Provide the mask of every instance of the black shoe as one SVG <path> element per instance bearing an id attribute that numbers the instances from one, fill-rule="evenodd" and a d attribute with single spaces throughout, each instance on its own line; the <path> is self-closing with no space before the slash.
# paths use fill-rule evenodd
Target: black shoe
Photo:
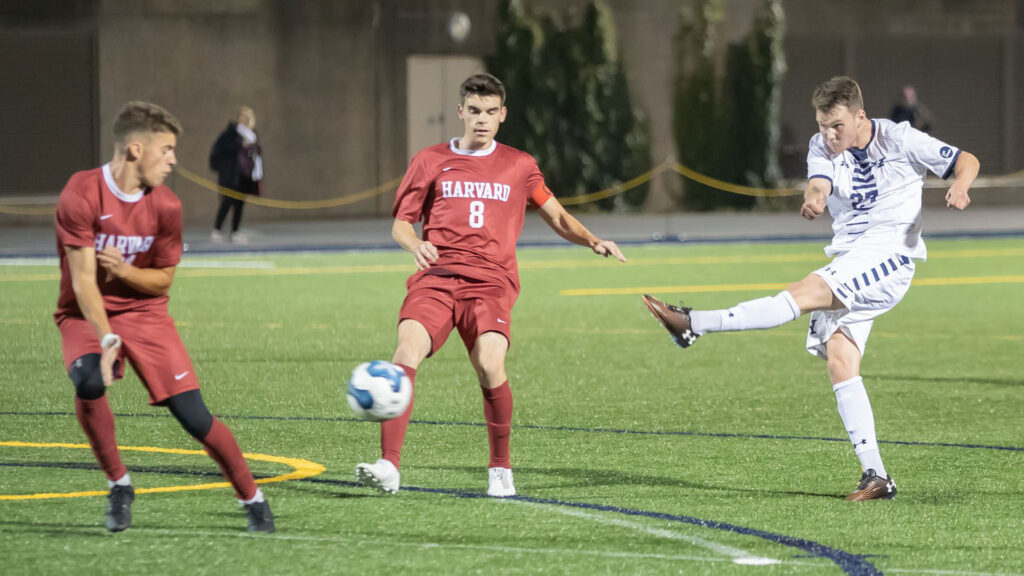
<path id="1" fill-rule="evenodd" d="M 858 485 L 857 490 L 845 497 L 847 501 L 863 501 L 877 499 L 891 499 L 895 497 L 897 493 L 896 485 L 891 478 L 884 478 L 877 475 L 874 469 L 868 469 L 863 473 Z"/>
<path id="2" fill-rule="evenodd" d="M 263 501 L 247 504 L 243 504 L 248 516 L 248 531 L 265 532 L 275 532 L 274 518 L 267 501 Z"/>
<path id="3" fill-rule="evenodd" d="M 106 511 L 106 528 L 112 532 L 119 532 L 124 530 L 130 526 L 131 522 L 131 505 L 134 499 L 134 490 L 131 485 L 125 486 L 115 485 L 110 490 L 108 497 L 108 503 Z"/>
<path id="4" fill-rule="evenodd" d="M 685 348 L 691 346 L 700 335 L 694 332 L 691 327 L 691 323 L 689 314 L 692 309 L 687 307 L 678 307 L 661 301 L 644 293 L 642 300 L 650 312 L 669 332 L 673 341 L 680 347 Z"/>

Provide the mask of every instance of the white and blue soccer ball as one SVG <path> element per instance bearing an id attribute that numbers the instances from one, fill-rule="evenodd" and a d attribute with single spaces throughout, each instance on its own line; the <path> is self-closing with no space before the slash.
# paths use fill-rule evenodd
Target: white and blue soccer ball
<path id="1" fill-rule="evenodd" d="M 387 361 L 373 361 L 360 364 L 353 371 L 347 387 L 347 402 L 356 415 L 365 420 L 372 421 L 384 421 L 392 419 L 404 413 L 410 403 L 412 396 L 412 383 L 401 367 Z"/>

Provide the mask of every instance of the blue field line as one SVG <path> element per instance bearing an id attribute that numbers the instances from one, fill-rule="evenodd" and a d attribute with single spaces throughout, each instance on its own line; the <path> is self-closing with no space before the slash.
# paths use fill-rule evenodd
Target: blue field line
<path id="1" fill-rule="evenodd" d="M 771 542 L 800 549 L 806 553 L 796 557 L 805 558 L 811 557 L 831 560 L 850 576 L 870 576 L 883 574 L 876 567 L 866 560 L 867 555 L 857 555 L 812 541 L 711 520 L 706 520 L 693 517 L 604 505 L 532 497 L 520 495 L 506 498 L 511 500 L 614 513 L 682 523 L 749 536 L 761 538 Z M 132 473 L 168 474 L 203 477 L 220 477 L 220 473 L 167 466 L 145 466 L 133 465 Z M 14 462 L 10 463 L 0 462 L 0 467 L 27 467 L 98 470 L 96 463 Z M 478 499 L 491 498 L 488 494 L 455 489 L 431 488 L 403 486 L 402 491 L 447 495 L 467 499 Z M 318 477 L 312 477 L 296 480 L 302 482 L 361 488 L 361 483 Z M 254 475 L 257 479 L 268 477 L 264 475 Z"/>
<path id="2" fill-rule="evenodd" d="M 847 574 L 853 576 L 873 576 L 884 574 L 861 555 L 854 554 L 813 541 L 732 524 L 682 515 L 596 504 L 516 495 L 503 499 L 612 513 L 688 524 L 748 536 L 760 538 L 774 543 L 799 549 L 805 553 L 804 557 L 813 557 L 831 560 Z M 459 498 L 472 499 L 484 499 L 491 498 L 488 494 L 454 489 L 432 488 L 404 486 L 400 489 L 404 491 L 447 495 Z M 346 486 L 363 486 L 359 483 L 321 478 L 306 478 L 299 481 Z"/>
<path id="3" fill-rule="evenodd" d="M 512 425 L 513 429 L 544 431 L 663 436 L 686 436 L 693 437 L 812 441 L 849 443 L 849 438 L 761 434 L 700 432 L 692 431 L 672 431 L 638 430 L 586 427 L 531 425 Z M 1024 447 L 956 443 L 891 440 L 878 440 L 879 444 L 910 446 L 996 450 L 1016 452 L 1024 452 Z M 372 424 L 357 418 L 334 417 L 295 416 L 241 415 L 217 414 L 217 418 L 245 420 L 280 421 L 345 422 Z M 441 426 L 486 427 L 484 422 L 462 422 L 419 420 L 411 420 L 410 424 Z M 0 411 L 0 416 L 75 416 L 74 412 L 41 411 L 37 412 Z M 171 418 L 169 413 L 154 412 L 152 413 L 117 413 L 116 417 Z"/>

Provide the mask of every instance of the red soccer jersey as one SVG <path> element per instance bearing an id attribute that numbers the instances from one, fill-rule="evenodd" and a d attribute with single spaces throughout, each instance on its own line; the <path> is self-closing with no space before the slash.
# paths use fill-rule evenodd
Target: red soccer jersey
<path id="1" fill-rule="evenodd" d="M 456 138 L 449 142 L 425 148 L 414 156 L 398 190 L 393 211 L 394 218 L 413 223 L 423 220 L 423 239 L 431 242 L 438 250 L 439 258 L 426 273 L 453 274 L 486 281 L 508 283 L 518 292 L 519 282 L 515 250 L 522 228 L 527 206 L 538 208 L 552 196 L 534 159 L 520 150 L 495 142 L 486 150 L 468 151 L 455 148 Z"/>
<path id="2" fill-rule="evenodd" d="M 74 173 L 58 199 L 55 219 L 57 250 L 60 258 L 61 276 L 57 315 L 82 315 L 72 288 L 65 247 L 93 246 L 98 252 L 107 246 L 116 246 L 129 264 L 141 268 L 163 268 L 178 265 L 182 251 L 182 211 L 180 201 L 168 187 L 161 186 L 131 195 L 118 190 L 108 164 L 100 168 Z M 107 311 L 113 313 L 129 310 L 166 308 L 167 296 L 154 296 L 137 291 L 118 279 L 108 279 L 107 271 L 97 265 L 97 282 Z"/>

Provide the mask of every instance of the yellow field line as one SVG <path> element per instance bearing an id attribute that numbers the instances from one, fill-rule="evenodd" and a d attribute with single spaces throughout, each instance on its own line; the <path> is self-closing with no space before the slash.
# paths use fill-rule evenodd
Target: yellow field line
<path id="1" fill-rule="evenodd" d="M 257 484 L 265 484 L 295 480 L 318 475 L 327 470 L 323 465 L 309 460 L 253 453 L 243 453 L 243 457 L 249 460 L 272 462 L 286 465 L 292 467 L 293 471 L 282 475 L 256 480 Z M 107 495 L 108 491 L 79 491 L 81 492 L 42 493 L 15 495 L 0 495 L 0 501 L 9 500 L 31 500 L 86 497 Z M 137 494 L 205 490 L 232 487 L 227 481 L 202 484 L 153 487 L 136 489 Z M 0 441 L 0 446 L 14 447 L 45 448 L 91 449 L 88 444 L 56 443 L 42 443 L 11 441 Z M 140 446 L 119 446 L 118 450 L 185 455 L 206 455 L 204 450 L 177 449 Z"/>
<path id="2" fill-rule="evenodd" d="M 413 272 L 414 267 L 411 261 L 407 264 L 375 265 L 352 265 L 315 267 L 309 266 L 297 267 L 245 269 L 226 268 L 178 269 L 176 277 L 193 278 L 259 276 L 286 276 Z M 629 259 L 628 266 L 661 266 L 815 262 L 827 262 L 824 253 L 800 253 L 796 254 L 761 254 L 755 255 L 639 258 Z M 929 258 L 938 260 L 945 259 L 983 258 L 1024 256 L 1024 248 L 995 249 L 936 250 L 929 253 Z M 589 259 L 524 261 L 519 263 L 520 270 L 534 270 L 580 268 L 595 268 L 609 265 L 604 259 L 590 258 Z M 59 279 L 59 273 L 55 271 L 39 274 L 16 275 L 0 274 L 0 282 L 54 281 Z"/>
<path id="3" fill-rule="evenodd" d="M 676 293 L 714 293 L 744 291 L 783 290 L 788 283 L 752 283 L 750 284 L 729 284 L 707 285 L 608 288 L 576 289 L 563 290 L 558 293 L 563 296 L 586 296 L 625 295 L 651 293 L 655 294 Z M 944 286 L 1024 283 L 1024 275 L 1006 275 L 1000 276 L 929 278 L 916 279 L 911 283 L 915 286 Z"/>

